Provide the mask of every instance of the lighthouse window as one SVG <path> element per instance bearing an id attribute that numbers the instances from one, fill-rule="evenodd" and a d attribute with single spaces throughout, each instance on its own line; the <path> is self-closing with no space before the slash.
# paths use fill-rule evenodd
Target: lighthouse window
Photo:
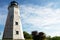
<path id="1" fill-rule="evenodd" d="M 16 25 L 18 25 L 18 22 L 16 22 Z"/>
<path id="2" fill-rule="evenodd" d="M 16 34 L 19 34 L 18 30 L 17 32 L 16 30 Z"/>

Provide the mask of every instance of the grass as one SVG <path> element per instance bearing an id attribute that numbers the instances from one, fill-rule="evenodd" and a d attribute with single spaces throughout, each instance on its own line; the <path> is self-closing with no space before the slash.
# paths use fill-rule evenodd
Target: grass
<path id="1" fill-rule="evenodd" d="M 27 40 L 34 40 L 32 39 L 24 39 Z M 2 40 L 1 38 L 0 40 Z M 47 39 L 46 38 L 46 40 L 47 40 Z"/>
<path id="2" fill-rule="evenodd" d="M 27 40 L 34 40 L 32 39 L 24 39 Z"/>

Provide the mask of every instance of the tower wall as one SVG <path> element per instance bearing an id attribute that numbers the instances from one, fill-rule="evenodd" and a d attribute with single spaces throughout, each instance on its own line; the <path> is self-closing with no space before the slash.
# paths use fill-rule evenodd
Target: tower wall
<path id="1" fill-rule="evenodd" d="M 21 21 L 20 15 L 19 8 L 15 8 L 14 6 L 14 17 L 13 28 L 13 39 L 24 39 L 23 34 Z M 17 36 L 16 31 L 20 32 L 19 33 Z M 18 25 L 16 25 L 16 22 L 18 22 Z M 20 37 L 20 35 L 21 35 L 21 36 Z"/>
<path id="2" fill-rule="evenodd" d="M 12 18 L 13 14 L 13 8 L 10 8 L 8 12 L 8 14 L 5 26 L 3 35 L 3 39 L 9 39 L 7 38 L 12 39 L 13 39 L 13 16 Z"/>

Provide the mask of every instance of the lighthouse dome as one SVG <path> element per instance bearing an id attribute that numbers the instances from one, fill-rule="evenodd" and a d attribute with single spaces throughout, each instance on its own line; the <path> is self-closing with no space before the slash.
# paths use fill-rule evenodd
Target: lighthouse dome
<path id="1" fill-rule="evenodd" d="M 15 1 L 12 1 L 10 4 L 10 6 L 15 6 L 13 5 L 17 6 L 19 4 Z"/>
<path id="2" fill-rule="evenodd" d="M 11 7 L 18 7 L 18 2 L 14 1 L 11 1 L 9 7 L 8 5 L 8 9 Z"/>
<path id="3" fill-rule="evenodd" d="M 19 4 L 15 1 L 13 1 L 12 0 L 11 5 L 17 5 Z"/>

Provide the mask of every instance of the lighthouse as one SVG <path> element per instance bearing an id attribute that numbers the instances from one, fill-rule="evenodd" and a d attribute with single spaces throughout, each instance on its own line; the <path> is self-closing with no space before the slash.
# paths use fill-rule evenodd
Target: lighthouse
<path id="1" fill-rule="evenodd" d="M 13 1 L 9 4 L 8 9 L 8 13 L 6 22 L 3 34 L 2 40 L 24 40 L 24 37 L 22 27 L 21 19 L 20 15 L 20 11 L 19 8 L 20 10 L 18 3 L 15 1 Z"/>

